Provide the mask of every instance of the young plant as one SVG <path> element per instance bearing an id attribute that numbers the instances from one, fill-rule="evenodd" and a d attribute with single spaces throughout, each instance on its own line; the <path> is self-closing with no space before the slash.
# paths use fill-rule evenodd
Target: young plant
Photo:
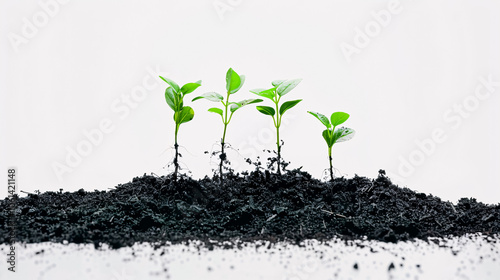
<path id="1" fill-rule="evenodd" d="M 174 112 L 173 118 L 175 123 L 175 140 L 174 144 L 175 152 L 174 164 L 175 168 L 174 175 L 173 174 L 174 181 L 177 181 L 179 166 L 178 159 L 179 155 L 178 148 L 178 133 L 180 125 L 187 122 L 191 121 L 194 117 L 194 110 L 188 106 L 184 106 L 183 101 L 184 96 L 192 92 L 198 88 L 201 84 L 201 80 L 193 83 L 188 83 L 179 88 L 178 84 L 171 80 L 160 76 L 160 78 L 166 82 L 170 86 L 165 89 L 165 95 L 166 101 L 169 106 Z"/>
<path id="2" fill-rule="evenodd" d="M 349 128 L 343 127 L 336 129 L 337 126 L 343 123 L 348 119 L 350 115 L 346 113 L 342 112 L 336 112 L 331 115 L 330 120 L 325 116 L 319 113 L 315 112 L 307 111 L 312 115 L 317 118 L 320 122 L 326 126 L 326 130 L 324 130 L 322 134 L 328 146 L 328 152 L 330 167 L 329 166 L 331 180 L 333 181 L 334 179 L 332 161 L 332 146 L 336 143 L 343 142 L 349 140 L 353 138 L 355 134 L 354 130 Z"/>
<path id="3" fill-rule="evenodd" d="M 269 89 L 259 89 L 251 90 L 251 92 L 262 97 L 268 98 L 274 103 L 274 107 L 264 106 L 256 106 L 257 110 L 263 114 L 271 116 L 273 120 L 273 123 L 276 129 L 277 145 L 277 171 L 278 175 L 281 175 L 281 147 L 279 129 L 281 125 L 283 115 L 286 111 L 290 109 L 299 103 L 302 99 L 295 100 L 289 101 L 284 102 L 281 106 L 279 104 L 282 97 L 296 87 L 300 83 L 302 79 L 293 79 L 291 80 L 276 80 L 272 82 L 273 87 Z"/>
<path id="4" fill-rule="evenodd" d="M 226 99 L 221 94 L 214 92 L 206 93 L 191 100 L 195 101 L 199 99 L 206 99 L 213 102 L 221 102 L 222 106 L 222 109 L 215 107 L 208 109 L 208 111 L 218 114 L 221 116 L 223 127 L 223 131 L 221 141 L 221 149 L 219 169 L 220 173 L 221 185 L 223 180 L 223 163 L 226 159 L 226 155 L 224 151 L 227 127 L 231 120 L 234 113 L 239 109 L 244 106 L 255 103 L 262 102 L 262 99 L 248 99 L 237 102 L 230 102 L 229 100 L 231 95 L 234 94 L 240 90 L 244 83 L 245 79 L 245 75 L 239 75 L 231 68 L 229 68 L 226 74 Z"/>

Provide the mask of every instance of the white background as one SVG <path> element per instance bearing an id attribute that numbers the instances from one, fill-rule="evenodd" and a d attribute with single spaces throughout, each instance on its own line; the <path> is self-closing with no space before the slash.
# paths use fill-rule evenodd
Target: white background
<path id="1" fill-rule="evenodd" d="M 248 78 L 242 90 L 232 97 L 234 101 L 254 97 L 248 90 L 270 86 L 273 79 L 303 78 L 303 82 L 284 99 L 305 99 L 284 116 L 289 122 L 282 127 L 283 155 L 295 167 L 301 167 L 319 179 L 328 165 L 326 145 L 321 137 L 322 125 L 305 111 L 312 110 L 328 115 L 335 111 L 344 111 L 352 114 L 346 125 L 358 131 L 354 139 L 334 146 L 334 164 L 339 174 L 375 177 L 379 169 L 384 169 L 402 186 L 455 201 L 462 197 L 475 197 L 486 203 L 500 203 L 500 131 L 498 127 L 500 98 L 500 86 L 484 89 L 481 78 L 500 82 L 500 40 L 499 1 L 489 1 L 387 1 L 206 0 L 186 1 L 10 1 L 0 2 L 0 171 L 6 174 L 8 166 L 18 167 L 18 188 L 25 191 L 48 190 L 107 189 L 145 173 L 167 174 L 171 171 L 164 167 L 172 160 L 173 130 L 172 112 L 164 100 L 165 83 L 155 75 L 160 73 L 182 84 L 202 79 L 204 85 L 185 99 L 188 106 L 193 97 L 208 91 L 224 92 L 226 70 L 231 67 Z M 214 145 L 220 138 L 222 129 L 219 117 L 205 110 L 215 104 L 202 100 L 192 104 L 196 113 L 195 120 L 181 126 L 179 139 L 183 155 L 182 162 L 196 178 L 211 174 L 210 157 L 203 152 L 218 148 Z M 239 169 L 252 168 L 243 162 L 244 157 L 267 156 L 261 148 L 272 149 L 275 142 L 269 119 L 250 107 L 237 112 L 229 127 L 227 141 L 240 150 L 229 155 Z M 97 129 L 103 120 L 111 123 L 112 131 L 104 134 L 91 151 L 58 178 L 53 164 L 67 165 L 68 150 L 75 150 L 87 140 L 83 132 Z M 426 155 L 416 142 L 431 138 L 435 129 L 442 130 L 444 140 L 427 146 Z M 463 116 L 453 109 L 458 105 L 465 107 Z M 5 183 L 0 192 L 0 197 L 5 197 L 7 188 Z M 349 55 L 344 51 L 347 45 L 356 52 Z M 483 94 L 481 101 L 474 95 L 476 90 Z M 400 167 L 407 160 L 413 167 Z M 146 79 L 147 88 L 138 96 Z M 391 14 L 378 22 L 376 17 Z"/>

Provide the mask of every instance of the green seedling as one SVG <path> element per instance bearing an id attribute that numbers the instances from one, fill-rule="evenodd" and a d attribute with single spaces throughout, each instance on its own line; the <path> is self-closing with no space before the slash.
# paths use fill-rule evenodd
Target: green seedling
<path id="1" fill-rule="evenodd" d="M 171 80 L 160 76 L 160 78 L 166 82 L 170 86 L 165 89 L 165 95 L 166 101 L 168 105 L 174 112 L 173 118 L 175 123 L 175 140 L 174 144 L 175 152 L 174 164 L 175 168 L 174 175 L 173 174 L 174 181 L 177 181 L 179 166 L 178 159 L 179 155 L 178 148 L 178 133 L 180 125 L 187 122 L 191 121 L 194 117 L 194 110 L 188 106 L 184 106 L 183 101 L 184 96 L 192 92 L 198 88 L 201 84 L 201 80 L 193 83 L 188 83 L 179 88 L 178 84 Z"/>
<path id="2" fill-rule="evenodd" d="M 274 103 L 274 107 L 264 106 L 256 106 L 257 110 L 263 114 L 271 116 L 273 120 L 273 123 L 276 129 L 277 145 L 277 171 L 278 175 L 281 175 L 281 147 L 279 129 L 281 125 L 283 115 L 286 111 L 290 109 L 299 103 L 302 99 L 287 101 L 280 105 L 280 101 L 283 96 L 288 93 L 293 89 L 300 83 L 302 79 L 294 79 L 290 80 L 276 80 L 272 82 L 273 87 L 269 89 L 259 89 L 251 90 L 251 92 L 262 97 L 268 98 Z"/>
<path id="3" fill-rule="evenodd" d="M 226 74 L 226 99 L 221 94 L 214 92 L 206 93 L 191 100 L 194 101 L 201 99 L 206 99 L 213 102 L 220 102 L 222 105 L 222 109 L 215 107 L 208 109 L 208 111 L 220 115 L 223 123 L 223 131 L 221 141 L 221 149 L 219 169 L 221 181 L 221 185 L 223 181 L 223 164 L 226 159 L 225 148 L 227 127 L 231 120 L 234 113 L 239 109 L 247 105 L 262 102 L 262 99 L 248 99 L 237 102 L 230 102 L 229 100 L 231 95 L 239 91 L 243 85 L 245 80 L 245 75 L 239 75 L 231 68 L 229 68 Z"/>
<path id="4" fill-rule="evenodd" d="M 323 137 L 328 145 L 328 152 L 330 167 L 329 166 L 331 180 L 333 181 L 334 179 L 332 161 L 332 146 L 336 143 L 343 142 L 352 139 L 356 132 L 352 129 L 344 127 L 336 128 L 339 125 L 345 122 L 350 116 L 349 114 L 342 112 L 336 112 L 331 115 L 330 120 L 325 116 L 319 113 L 315 112 L 307 111 L 312 115 L 318 119 L 321 123 L 325 125 L 327 129 L 322 132 Z"/>

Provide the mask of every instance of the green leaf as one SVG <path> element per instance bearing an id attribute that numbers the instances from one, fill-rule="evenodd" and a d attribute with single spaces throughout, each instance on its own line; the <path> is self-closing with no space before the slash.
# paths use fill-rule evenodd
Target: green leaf
<path id="1" fill-rule="evenodd" d="M 284 113 L 285 112 L 293 107 L 299 103 L 299 102 L 303 100 L 302 99 L 296 100 L 295 100 L 284 102 L 280 107 L 279 111 L 280 115 L 283 115 Z"/>
<path id="2" fill-rule="evenodd" d="M 274 116 L 275 115 L 275 111 L 272 107 L 264 106 L 256 106 L 257 110 L 263 114 L 266 115 Z"/>
<path id="3" fill-rule="evenodd" d="M 172 110 L 176 111 L 176 103 L 174 94 L 175 94 L 173 89 L 172 87 L 168 87 L 165 92 L 165 98 L 167 103 Z"/>
<path id="4" fill-rule="evenodd" d="M 322 132 L 323 137 L 325 140 L 328 146 L 328 147 L 332 147 L 335 141 L 334 140 L 333 136 L 331 134 L 331 130 L 329 129 L 327 129 Z"/>
<path id="5" fill-rule="evenodd" d="M 272 81 L 272 85 L 276 88 L 284 82 L 287 80 L 274 80 L 276 81 Z"/>
<path id="6" fill-rule="evenodd" d="M 331 126 L 330 122 L 328 118 L 322 114 L 315 112 L 308 111 L 308 113 L 309 113 L 314 116 L 322 123 L 328 128 L 332 127 Z"/>
<path id="7" fill-rule="evenodd" d="M 194 111 L 191 107 L 187 106 L 186 106 L 182 108 L 182 109 L 179 113 L 178 111 L 176 123 L 180 124 L 185 123 L 191 121 L 194 117 Z"/>
<path id="8" fill-rule="evenodd" d="M 281 96 L 285 95 L 286 94 L 296 87 L 301 81 L 303 79 L 294 79 L 292 80 L 287 80 L 281 83 L 276 90 L 277 94 Z"/>
<path id="9" fill-rule="evenodd" d="M 244 100 L 243 100 L 239 102 L 238 103 L 242 106 L 244 106 L 257 103 L 264 101 L 261 99 L 246 99 Z"/>
<path id="10" fill-rule="evenodd" d="M 258 89 L 250 90 L 250 92 L 251 92 L 262 97 L 268 98 L 272 100 L 274 99 L 275 95 L 275 88 L 270 88 L 272 89 Z"/>
<path id="11" fill-rule="evenodd" d="M 355 134 L 355 132 L 353 129 L 342 127 L 343 128 L 336 129 L 336 130 L 333 137 L 334 139 L 334 143 L 344 142 L 349 140 L 353 138 Z"/>
<path id="12" fill-rule="evenodd" d="M 243 106 L 239 103 L 233 102 L 231 103 L 230 103 L 229 107 L 231 112 L 233 113 L 238 109 L 242 107 Z"/>
<path id="13" fill-rule="evenodd" d="M 241 84 L 241 79 L 239 75 L 231 68 L 230 67 L 226 74 L 226 88 L 229 93 L 233 93 L 237 91 L 239 88 Z"/>
<path id="14" fill-rule="evenodd" d="M 182 86 L 181 91 L 184 95 L 192 92 L 198 88 L 200 85 L 201 87 L 201 80 L 198 81 L 194 83 L 188 83 Z"/>
<path id="15" fill-rule="evenodd" d="M 245 77 L 244 75 L 240 75 L 240 79 L 241 81 L 239 86 L 234 90 L 229 93 L 233 94 L 239 91 L 243 85 L 245 81 Z"/>
<path id="16" fill-rule="evenodd" d="M 202 98 L 207 99 L 214 102 L 219 102 L 223 100 L 223 96 L 215 92 L 208 92 L 210 93 L 206 93 L 193 99 L 192 101 L 195 101 Z"/>
<path id="17" fill-rule="evenodd" d="M 333 126 L 337 126 L 343 123 L 349 118 L 349 114 L 342 112 L 334 112 L 331 116 L 331 123 Z"/>
<path id="18" fill-rule="evenodd" d="M 208 109 L 209 112 L 217 113 L 218 114 L 222 117 L 223 117 L 223 110 L 219 108 L 214 108 L 216 107 Z"/>
<path id="19" fill-rule="evenodd" d="M 161 76 L 158 76 L 167 83 L 172 87 L 173 87 L 173 88 L 175 92 L 179 92 L 180 90 L 179 85 L 173 81 L 167 78 L 165 78 Z"/>

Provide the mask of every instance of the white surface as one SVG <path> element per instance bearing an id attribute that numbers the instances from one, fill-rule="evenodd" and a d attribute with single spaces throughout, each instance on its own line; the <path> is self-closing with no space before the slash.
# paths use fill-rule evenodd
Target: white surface
<path id="1" fill-rule="evenodd" d="M 318 179 L 328 165 L 321 124 L 305 111 L 314 110 L 328 115 L 335 111 L 347 111 L 352 118 L 345 124 L 358 132 L 353 140 L 334 147 L 334 164 L 342 174 L 376 176 L 379 169 L 385 169 L 390 176 L 409 188 L 455 201 L 462 197 L 475 197 L 487 203 L 499 203 L 500 133 L 499 125 L 500 86 L 493 86 L 489 95 L 481 100 L 474 99 L 476 87 L 482 95 L 488 93 L 482 86 L 481 79 L 490 76 L 493 81 L 500 81 L 500 24 L 498 16 L 500 2 L 491 0 L 449 1 L 335 1 L 329 0 L 297 1 L 284 0 L 102 1 L 9 0 L 0 3 L 0 175 L 11 165 L 19 169 L 19 188 L 26 191 L 49 190 L 105 189 L 144 173 L 168 174 L 163 168 L 172 158 L 173 131 L 172 114 L 164 99 L 165 83 L 155 77 L 160 72 L 181 83 L 203 79 L 203 86 L 192 95 L 225 90 L 225 71 L 230 67 L 247 77 L 246 84 L 233 100 L 251 98 L 250 89 L 270 86 L 270 81 L 280 78 L 303 78 L 303 82 L 286 97 L 293 99 L 304 98 L 303 102 L 286 114 L 287 124 L 282 127 L 283 154 L 295 167 L 302 166 Z M 196 115 L 193 122 L 182 125 L 179 137 L 183 155 L 182 162 L 197 178 L 211 173 L 210 159 L 203 152 L 211 149 L 222 133 L 219 118 L 206 111 L 210 102 L 199 101 L 193 105 Z M 252 108 L 246 108 L 237 113 L 229 127 L 228 141 L 241 152 L 230 154 L 230 158 L 238 168 L 247 168 L 243 157 L 267 156 L 261 150 L 274 148 L 274 132 L 269 129 L 269 120 Z M 83 132 L 98 129 L 102 121 L 109 121 L 112 129 L 91 146 L 92 150 L 59 178 L 53 168 L 54 163 L 65 164 L 69 149 L 74 150 L 87 140 Z M 436 129 L 444 135 L 424 154 L 416 143 L 431 137 Z M 415 164 L 411 169 L 399 170 L 402 163 L 412 157 Z M 347 45 L 357 48 L 356 53 L 346 56 L 341 49 Z M 358 32 L 367 28 L 371 36 L 363 41 Z M 467 106 L 461 116 L 454 106 Z M 0 189 L 0 197 L 6 197 L 7 187 Z M 391 13 L 377 24 L 376 17 Z"/>
<path id="2" fill-rule="evenodd" d="M 45 243 L 25 246 L 18 250 L 19 259 L 16 273 L 8 272 L 3 261 L 0 271 L 0 279 L 100 279 L 123 280 L 146 279 L 271 279 L 310 280 L 338 279 L 498 279 L 500 272 L 500 244 L 498 239 L 490 239 L 489 243 L 483 238 L 472 236 L 472 238 L 457 238 L 445 240 L 437 239 L 438 244 L 419 241 L 393 244 L 363 241 L 356 241 L 357 246 L 353 246 L 353 242 L 346 243 L 336 240 L 325 244 L 309 241 L 302 247 L 280 244 L 268 249 L 265 243 L 258 248 L 253 244 L 248 244 L 240 250 L 236 249 L 226 250 L 217 248 L 212 251 L 205 249 L 198 250 L 196 246 L 178 245 L 165 246 L 155 251 L 151 245 L 143 244 L 117 250 L 95 250 L 92 245 L 80 246 Z M 6 245 L 0 245 L 0 251 L 5 254 Z M 388 269 L 391 263 L 396 267 L 392 271 Z M 357 263 L 357 270 L 352 267 Z"/>

